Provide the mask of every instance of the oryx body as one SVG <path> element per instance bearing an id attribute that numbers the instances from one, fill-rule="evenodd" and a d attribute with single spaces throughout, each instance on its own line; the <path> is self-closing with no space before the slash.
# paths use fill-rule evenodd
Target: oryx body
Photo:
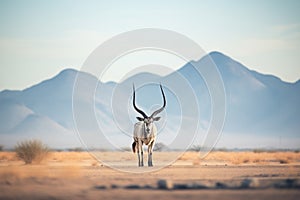
<path id="1" fill-rule="evenodd" d="M 134 126 L 134 132 L 133 137 L 134 141 L 132 145 L 132 148 L 134 153 L 137 152 L 138 154 L 138 158 L 139 162 L 138 164 L 139 166 L 143 166 L 143 144 L 147 145 L 148 147 L 148 166 L 153 166 L 152 161 L 152 156 L 153 148 L 155 143 L 157 132 L 156 126 L 153 123 L 151 132 L 148 135 L 147 132 L 146 133 L 144 122 L 137 122 Z"/>
<path id="2" fill-rule="evenodd" d="M 146 114 L 135 105 L 135 89 L 133 85 L 133 106 L 136 111 L 140 113 L 143 117 L 138 117 L 136 118 L 140 121 L 134 125 L 134 130 L 133 137 L 134 141 L 132 145 L 132 149 L 134 153 L 137 152 L 138 156 L 138 166 L 143 166 L 143 144 L 147 145 L 148 147 L 148 166 L 153 166 L 152 159 L 152 155 L 153 149 L 155 142 L 157 133 L 157 129 L 154 123 L 152 122 L 157 121 L 161 118 L 159 117 L 155 117 L 155 115 L 160 114 L 158 113 L 162 112 L 166 105 L 166 101 L 164 93 L 161 85 L 160 84 L 161 93 L 162 91 L 163 101 L 164 101 L 163 106 L 159 109 L 153 112 L 151 116 L 148 117 Z"/>

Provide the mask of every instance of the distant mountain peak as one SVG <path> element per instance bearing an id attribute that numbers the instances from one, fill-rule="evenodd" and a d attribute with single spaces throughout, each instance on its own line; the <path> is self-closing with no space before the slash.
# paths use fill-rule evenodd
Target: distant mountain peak
<path id="1" fill-rule="evenodd" d="M 64 79 L 66 78 L 71 79 L 75 79 L 76 75 L 80 72 L 76 70 L 71 68 L 66 68 L 68 69 L 65 69 L 58 73 L 54 78 L 60 78 Z"/>
<path id="2" fill-rule="evenodd" d="M 224 54 L 220 52 L 216 51 L 213 51 L 211 52 L 204 57 L 208 57 L 214 61 L 214 62 L 219 63 L 230 62 L 234 62 L 238 63 L 239 62 L 235 60 L 231 58 L 231 57 Z M 200 58 L 199 62 L 201 60 Z"/>
<path id="3" fill-rule="evenodd" d="M 242 66 L 243 68 L 247 68 L 248 70 L 248 68 L 238 61 L 220 52 L 216 51 L 214 51 L 210 52 L 207 56 L 211 57 L 211 58 L 216 64 L 220 64 L 219 63 L 223 65 L 223 64 L 227 62 L 227 63 L 231 62 L 230 63 L 238 64 Z"/>
<path id="4" fill-rule="evenodd" d="M 58 74 L 65 75 L 75 75 L 79 72 L 75 69 L 71 68 L 67 68 L 63 70 Z"/>
<path id="5" fill-rule="evenodd" d="M 215 58 L 219 57 L 226 58 L 230 58 L 230 57 L 220 52 L 216 51 L 213 51 L 208 54 L 208 55 Z"/>

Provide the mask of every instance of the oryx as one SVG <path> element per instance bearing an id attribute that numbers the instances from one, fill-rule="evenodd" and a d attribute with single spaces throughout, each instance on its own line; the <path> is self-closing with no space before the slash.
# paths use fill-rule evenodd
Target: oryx
<path id="1" fill-rule="evenodd" d="M 152 155 L 153 149 L 155 142 L 157 133 L 157 129 L 154 123 L 152 122 L 160 120 L 160 117 L 156 117 L 156 115 L 163 111 L 166 105 L 166 100 L 164 92 L 162 87 L 160 83 L 160 87 L 163 98 L 163 106 L 157 110 L 153 112 L 151 116 L 148 117 L 143 111 L 138 108 L 137 107 L 135 103 L 135 88 L 133 84 L 133 106 L 136 111 L 142 115 L 142 117 L 136 117 L 139 122 L 137 122 L 134 126 L 134 130 L 133 137 L 134 141 L 132 145 L 132 149 L 134 153 L 137 152 L 138 156 L 138 166 L 143 166 L 143 144 L 147 145 L 148 147 L 148 166 L 153 166 L 152 161 Z"/>

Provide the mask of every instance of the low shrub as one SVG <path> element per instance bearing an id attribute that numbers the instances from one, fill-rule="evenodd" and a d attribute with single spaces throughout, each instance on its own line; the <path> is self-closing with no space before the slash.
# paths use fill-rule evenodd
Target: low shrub
<path id="1" fill-rule="evenodd" d="M 25 162 L 25 164 L 30 164 L 34 162 L 36 163 L 40 163 L 47 155 L 49 152 L 49 148 L 39 140 L 27 140 L 29 141 L 25 141 L 18 143 L 15 147 L 15 151 L 17 155 L 17 157 Z"/>

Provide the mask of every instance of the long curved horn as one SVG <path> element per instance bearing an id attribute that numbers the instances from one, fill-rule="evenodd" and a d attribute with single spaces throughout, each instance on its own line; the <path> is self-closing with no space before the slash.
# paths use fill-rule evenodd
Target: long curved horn
<path id="1" fill-rule="evenodd" d="M 138 108 L 137 107 L 135 104 L 135 87 L 133 83 L 133 106 L 135 110 L 139 113 L 145 118 L 149 117 L 143 112 L 143 111 Z"/>
<path id="2" fill-rule="evenodd" d="M 166 100 L 164 92 L 162 88 L 162 86 L 160 83 L 160 88 L 162 93 L 163 99 L 163 106 L 159 109 L 153 112 L 151 116 L 152 117 L 153 117 L 161 112 L 162 112 L 166 105 Z"/>

